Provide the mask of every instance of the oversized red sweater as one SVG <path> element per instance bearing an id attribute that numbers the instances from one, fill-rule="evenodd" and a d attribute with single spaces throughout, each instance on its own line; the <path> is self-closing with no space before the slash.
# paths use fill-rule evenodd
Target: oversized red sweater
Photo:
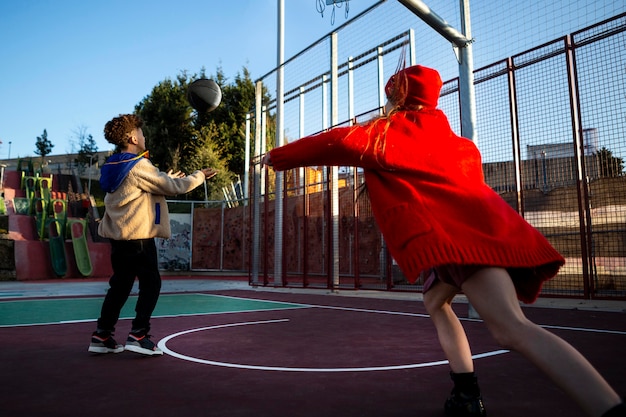
<path id="1" fill-rule="evenodd" d="M 435 266 L 450 264 L 496 266 L 507 268 L 514 282 L 519 300 L 526 302 L 535 301 L 545 280 L 555 276 L 564 262 L 563 258 L 536 229 L 529 224 L 484 182 L 480 152 L 473 142 L 454 134 L 444 113 L 439 110 L 430 109 L 417 112 L 399 112 L 386 119 L 378 119 L 364 126 L 335 128 L 319 134 L 301 139 L 271 151 L 271 163 L 276 170 L 284 170 L 302 166 L 357 166 L 363 168 L 373 213 L 391 254 L 409 281 L 414 282 L 422 271 Z"/>

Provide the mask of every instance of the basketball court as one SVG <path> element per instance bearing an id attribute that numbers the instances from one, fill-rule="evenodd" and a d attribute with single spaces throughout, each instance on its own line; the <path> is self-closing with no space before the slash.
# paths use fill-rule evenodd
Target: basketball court
<path id="1" fill-rule="evenodd" d="M 87 349 L 106 287 L 106 281 L 67 283 L 0 285 L 0 336 L 4 344 L 0 354 L 4 380 L 0 398 L 2 416 L 114 416 L 138 414 L 156 416 L 443 416 L 443 402 L 451 387 L 447 367 L 433 327 L 417 294 L 346 291 L 338 294 L 319 290 L 292 290 L 249 287 L 245 282 L 167 279 L 152 322 L 152 334 L 165 354 L 161 357 L 145 357 L 131 352 L 103 355 L 89 354 Z M 480 320 L 462 319 L 472 346 L 488 413 L 493 416 L 583 416 L 567 398 L 524 359 L 497 346 Z M 525 307 L 528 317 L 569 341 L 586 356 L 620 393 L 626 392 L 625 365 L 626 320 L 618 305 L 597 303 L 588 309 Z M 124 342 L 135 302 L 131 297 L 117 326 L 116 340 Z M 462 299 L 454 305 L 460 317 L 467 317 L 467 305 Z M 64 295 L 55 293 L 56 289 L 66 286 Z"/>
<path id="2" fill-rule="evenodd" d="M 175 417 L 186 416 L 253 417 L 443 417 L 443 404 L 452 387 L 449 370 L 434 329 L 418 294 L 249 287 L 245 281 L 217 281 L 185 278 L 164 280 L 164 287 L 152 320 L 152 336 L 164 353 L 162 357 L 148 357 L 129 352 L 100 355 L 86 352 L 107 286 L 105 279 L 30 284 L 0 282 L 0 362 L 1 366 L 0 415 L 14 417 L 134 416 Z M 500 417 L 583 417 L 582 411 L 525 359 L 497 345 L 480 319 L 468 319 L 468 304 L 461 299 L 453 305 L 469 337 L 488 415 Z M 626 335 L 625 304 L 564 300 L 570 305 L 523 307 L 528 318 L 563 338 L 584 354 L 619 393 L 626 393 Z M 457 31 L 417 0 L 399 1 L 457 48 L 449 58 L 458 61 L 462 136 L 476 140 L 471 34 Z M 277 145 L 283 142 L 283 27 L 278 27 L 280 72 L 277 77 Z M 134 314 L 136 290 L 124 307 L 115 338 L 123 344 Z M 257 215 L 252 248 L 254 282 L 259 282 L 259 253 L 260 219 Z M 274 276 L 282 277 L 282 251 L 274 251 Z M 274 233 L 277 250 L 282 243 L 282 223 L 277 216 Z M 462 7 L 460 21 L 469 29 L 469 11 Z M 332 193 L 337 192 L 337 171 L 332 171 Z M 331 257 L 338 259 L 338 243 L 334 238 Z M 281 176 L 276 175 L 276 194 L 282 193 Z M 327 0 L 326 5 L 347 4 L 345 0 Z M 331 71 L 331 83 L 338 83 L 338 71 Z M 254 120 L 261 121 L 261 106 L 257 106 Z M 331 279 L 338 282 L 339 270 L 334 268 Z M 338 207 L 333 206 L 332 219 L 338 219 Z M 334 113 L 330 124 L 338 125 L 338 116 Z"/>

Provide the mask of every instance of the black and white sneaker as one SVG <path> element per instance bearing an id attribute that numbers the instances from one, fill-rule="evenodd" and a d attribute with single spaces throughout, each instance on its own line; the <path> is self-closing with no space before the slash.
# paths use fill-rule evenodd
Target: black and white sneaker
<path id="1" fill-rule="evenodd" d="M 134 332 L 129 333 L 124 349 L 133 352 L 151 356 L 158 355 L 163 355 L 163 351 L 158 348 L 155 343 L 150 340 L 150 335 L 149 335 L 142 331 L 143 332 L 133 333 Z"/>
<path id="2" fill-rule="evenodd" d="M 89 346 L 88 351 L 94 353 L 119 353 L 124 350 L 124 346 L 116 342 L 113 338 L 111 333 L 102 333 L 94 332 L 91 338 L 91 342 Z"/>

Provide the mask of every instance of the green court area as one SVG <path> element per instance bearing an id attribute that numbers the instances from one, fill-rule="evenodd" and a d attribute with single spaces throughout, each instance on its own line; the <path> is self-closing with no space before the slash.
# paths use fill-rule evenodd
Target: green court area
<path id="1" fill-rule="evenodd" d="M 104 297 L 92 298 L 33 299 L 4 301 L 0 301 L 0 326 L 14 326 L 87 321 L 97 320 Z M 286 303 L 230 297 L 207 294 L 170 294 L 160 296 L 153 317 L 161 317 L 255 311 L 302 308 L 301 304 Z M 134 309 L 137 297 L 132 295 L 126 303 L 120 315 L 121 319 L 134 317 Z"/>

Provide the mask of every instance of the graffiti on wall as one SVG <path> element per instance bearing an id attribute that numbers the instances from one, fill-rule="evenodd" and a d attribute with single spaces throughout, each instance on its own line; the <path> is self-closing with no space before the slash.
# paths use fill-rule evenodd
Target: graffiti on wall
<path id="1" fill-rule="evenodd" d="M 156 242 L 158 254 L 159 266 L 159 270 L 172 271 L 186 271 L 190 270 L 191 254 L 191 214 L 179 213 L 170 213 L 170 222 L 172 234 L 169 239 L 156 238 Z"/>

